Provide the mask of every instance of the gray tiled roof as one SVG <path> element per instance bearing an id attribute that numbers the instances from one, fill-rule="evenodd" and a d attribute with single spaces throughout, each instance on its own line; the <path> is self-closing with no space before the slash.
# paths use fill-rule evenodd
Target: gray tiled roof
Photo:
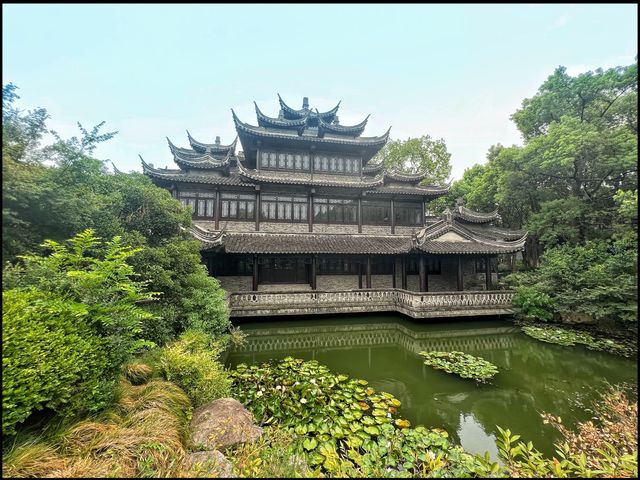
<path id="1" fill-rule="evenodd" d="M 285 118 L 292 119 L 297 119 L 310 115 L 311 117 L 315 117 L 319 115 L 323 120 L 328 121 L 332 121 L 336 114 L 339 108 L 341 101 L 332 109 L 326 112 L 317 113 L 308 108 L 304 108 L 299 110 L 294 109 L 288 106 L 284 101 L 278 93 L 278 97 L 281 108 Z"/>
<path id="2" fill-rule="evenodd" d="M 323 136 L 327 133 L 332 133 L 340 135 L 347 135 L 356 137 L 361 135 L 365 128 L 370 114 L 360 123 L 352 126 L 346 126 L 323 121 L 322 117 L 316 110 L 318 117 L 318 132 L 319 136 Z"/>
<path id="3" fill-rule="evenodd" d="M 148 164 L 140 156 L 142 163 L 143 173 L 153 178 L 174 182 L 182 182 L 204 184 L 229 185 L 236 186 L 255 186 L 255 184 L 247 182 L 236 173 L 231 173 L 227 176 L 204 174 L 191 174 L 179 169 L 157 169 L 152 167 Z"/>
<path id="4" fill-rule="evenodd" d="M 484 254 L 511 253 L 523 249 L 527 234 L 513 240 L 505 240 L 504 235 L 500 238 L 496 235 L 468 228 L 461 222 L 450 216 L 425 227 L 415 235 L 414 248 L 428 253 L 441 254 L 458 254 L 475 253 Z M 461 240 L 441 240 L 442 236 L 450 232 L 455 233 Z"/>
<path id="5" fill-rule="evenodd" d="M 224 248 L 227 253 L 292 254 L 397 254 L 409 252 L 412 239 L 408 236 L 384 236 L 336 234 L 288 234 L 255 232 L 257 233 L 226 233 L 223 237 Z"/>
<path id="6" fill-rule="evenodd" d="M 222 145 L 217 143 L 211 144 L 207 144 L 199 142 L 192 137 L 187 130 L 187 133 L 190 144 L 194 150 L 201 153 L 218 154 L 226 155 L 229 152 L 234 153 L 238 138 L 237 136 L 231 144 L 227 145 Z"/>
<path id="7" fill-rule="evenodd" d="M 499 218 L 498 210 L 497 209 L 492 212 L 488 213 L 482 213 L 471 210 L 461 205 L 459 205 L 455 208 L 454 213 L 456 217 L 468 222 L 473 223 L 489 223 Z"/>
<path id="8" fill-rule="evenodd" d="M 435 186 L 431 185 L 427 186 L 393 185 L 378 186 L 375 190 L 367 190 L 367 195 L 371 194 L 374 195 L 408 195 L 431 196 L 438 196 L 445 195 L 448 191 L 450 187 Z"/>

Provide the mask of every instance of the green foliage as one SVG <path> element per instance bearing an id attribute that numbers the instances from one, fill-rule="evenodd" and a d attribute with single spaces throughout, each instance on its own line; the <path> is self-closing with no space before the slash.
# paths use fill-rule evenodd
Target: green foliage
<path id="1" fill-rule="evenodd" d="M 521 314 L 528 318 L 539 321 L 550 321 L 553 317 L 553 302 L 551 297 L 546 293 L 539 290 L 535 285 L 530 286 L 521 286 L 517 288 L 513 300 L 513 304 L 520 308 Z"/>
<path id="2" fill-rule="evenodd" d="M 4 435 L 15 434 L 15 427 L 35 411 L 46 407 L 62 415 L 72 415 L 85 411 L 95 411 L 105 406 L 112 396 L 113 379 L 103 374 L 110 368 L 107 342 L 102 338 L 98 337 L 90 326 L 91 314 L 87 305 L 69 300 L 59 295 L 34 289 L 13 289 L 3 292 L 3 318 L 2 325 L 3 347 L 3 397 L 2 406 Z"/>
<path id="3" fill-rule="evenodd" d="M 159 318 L 155 321 L 143 323 L 143 338 L 162 344 L 172 340 L 187 328 L 199 328 L 212 334 L 220 334 L 229 327 L 228 314 L 224 294 L 216 280 L 209 277 L 201 262 L 198 242 L 185 239 L 189 236 L 181 230 L 191 224 L 190 208 L 182 206 L 166 189 L 156 187 L 147 176 L 138 173 L 113 175 L 108 174 L 103 161 L 91 157 L 97 145 L 112 138 L 116 132 L 100 133 L 104 121 L 89 131 L 78 123 L 82 135 L 65 140 L 56 135 L 55 144 L 42 148 L 37 147 L 40 137 L 45 131 L 46 111 L 23 114 L 13 106 L 16 98 L 15 87 L 10 84 L 3 91 L 3 222 L 3 260 L 15 261 L 18 255 L 36 251 L 39 244 L 48 239 L 59 242 L 89 227 L 105 239 L 118 235 L 128 244 L 138 248 L 135 255 L 127 260 L 136 272 L 149 281 L 149 288 L 162 294 L 159 301 L 144 307 Z"/>
<path id="4" fill-rule="evenodd" d="M 14 308 L 3 311 L 4 324 L 30 338 L 24 331 L 32 328 L 40 339 L 27 349 L 18 334 L 10 330 L 3 340 L 3 358 L 4 374 L 10 378 L 16 378 L 16 386 L 7 387 L 18 392 L 8 394 L 23 396 L 26 403 L 19 407 L 16 398 L 3 405 L 3 418 L 11 419 L 10 430 L 16 422 L 24 420 L 32 410 L 46 406 L 63 415 L 75 414 L 84 410 L 94 411 L 103 407 L 121 366 L 131 355 L 152 344 L 140 338 L 142 323 L 155 320 L 153 316 L 138 306 L 137 302 L 151 300 L 154 295 L 145 289 L 145 282 L 133 281 L 134 271 L 125 261 L 137 251 L 121 245 L 119 237 L 107 242 L 101 242 L 90 229 L 70 238 L 68 246 L 47 240 L 43 245 L 51 253 L 44 256 L 33 255 L 21 256 L 22 264 L 10 266 L 3 272 L 3 291 Z M 79 392 L 81 397 L 71 396 L 64 388 Z M 33 308 L 26 308 L 28 298 L 34 298 Z M 44 392 L 40 394 L 25 393 L 28 388 Z M 68 350 L 70 364 L 62 359 Z M 35 382 L 35 386 L 26 387 L 24 383 Z M 33 366 L 24 368 L 30 361 L 35 361 Z"/>
<path id="5" fill-rule="evenodd" d="M 309 464 L 318 470 L 317 474 L 336 476 L 467 476 L 481 468 L 481 462 L 449 443 L 446 432 L 437 429 L 429 430 L 424 427 L 409 428 L 409 422 L 398 417 L 399 401 L 392 395 L 369 388 L 364 380 L 351 379 L 346 375 L 337 375 L 315 361 L 305 361 L 288 357 L 281 361 L 249 366 L 241 364 L 231 374 L 233 381 L 232 393 L 251 410 L 262 425 L 277 425 L 300 436 L 302 440 L 298 446 L 298 453 L 306 455 Z"/>
<path id="6" fill-rule="evenodd" d="M 576 246 L 566 245 L 550 249 L 546 252 L 539 268 L 534 271 L 512 275 L 506 280 L 511 284 L 516 286 L 517 293 L 514 302 L 524 308 L 525 315 L 531 314 L 534 319 L 548 320 L 555 314 L 579 313 L 589 315 L 598 320 L 610 319 L 625 324 L 637 323 L 637 246 L 629 246 L 620 241 L 599 241 Z"/>
<path id="7" fill-rule="evenodd" d="M 498 368 L 491 363 L 481 358 L 460 352 L 454 351 L 450 352 L 431 351 L 418 353 L 425 358 L 424 363 L 434 368 L 458 375 L 462 378 L 471 378 L 478 382 L 485 383 L 498 373 Z"/>
<path id="8" fill-rule="evenodd" d="M 198 329 L 212 335 L 220 335 L 230 327 L 228 308 L 225 295 L 217 279 L 209 276 L 205 266 L 200 263 L 199 241 L 185 240 L 175 237 L 153 247 L 147 247 L 131 260 L 135 271 L 143 272 L 153 289 L 162 293 L 160 301 L 149 306 L 149 311 L 162 316 L 162 320 L 153 324 L 148 324 L 144 336 L 159 344 L 163 344 L 173 339 L 182 332 L 188 329 Z"/>
<path id="9" fill-rule="evenodd" d="M 195 407 L 199 406 L 216 399 L 229 396 L 231 383 L 228 374 L 218 360 L 223 348 L 220 342 L 214 340 L 208 335 L 200 331 L 187 331 L 181 335 L 179 340 L 167 346 L 161 351 L 160 360 L 160 367 L 165 378 L 169 381 L 175 383 L 186 392 Z"/>
<path id="10" fill-rule="evenodd" d="M 419 138 L 411 138 L 406 141 L 398 140 L 389 141 L 376 156 L 373 162 L 383 162 L 387 170 L 396 169 L 400 171 L 415 173 L 420 172 L 429 174 L 423 183 L 428 184 L 443 184 L 451 173 L 450 159 L 451 155 L 447 150 L 444 139 L 434 140 L 427 134 Z"/>
<path id="11" fill-rule="evenodd" d="M 573 330 L 551 326 L 539 326 L 527 325 L 522 327 L 523 332 L 529 336 L 541 341 L 567 346 L 572 346 L 577 344 L 581 344 L 592 350 L 606 351 L 627 357 L 630 357 L 637 353 L 637 348 L 612 339 L 601 338 L 597 338 L 587 332 Z"/>

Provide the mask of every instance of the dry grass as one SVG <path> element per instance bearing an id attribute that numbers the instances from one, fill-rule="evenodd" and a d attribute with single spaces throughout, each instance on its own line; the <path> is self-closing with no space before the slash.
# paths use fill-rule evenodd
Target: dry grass
<path id="1" fill-rule="evenodd" d="M 158 380 L 153 380 L 144 385 L 136 386 L 124 381 L 120 385 L 122 392 L 119 402 L 114 409 L 103 416 L 101 421 L 83 421 L 76 424 L 62 435 L 60 448 L 55 449 L 43 443 L 18 447 L 3 459 L 3 476 L 25 477 L 29 476 L 44 477 L 174 477 L 180 472 L 185 453 L 184 443 L 189 419 L 190 401 L 183 391 L 173 384 Z"/>
<path id="2" fill-rule="evenodd" d="M 146 383 L 152 378 L 153 370 L 150 366 L 143 363 L 133 363 L 123 366 L 123 373 L 125 377 L 132 385 L 136 386 L 141 385 Z"/>

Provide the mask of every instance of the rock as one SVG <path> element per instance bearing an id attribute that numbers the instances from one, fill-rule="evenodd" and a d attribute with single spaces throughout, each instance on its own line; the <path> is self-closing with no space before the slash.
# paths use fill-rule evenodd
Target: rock
<path id="1" fill-rule="evenodd" d="M 596 322 L 594 318 L 590 315 L 582 313 L 564 312 L 560 314 L 563 323 L 572 324 L 595 324 Z"/>
<path id="2" fill-rule="evenodd" d="M 254 424 L 254 417 L 241 403 L 232 398 L 222 398 L 204 405 L 194 411 L 190 428 L 192 445 L 203 446 L 207 449 L 211 450 L 227 448 L 238 443 L 251 442 L 259 438 L 262 433 L 262 429 Z"/>
<path id="3" fill-rule="evenodd" d="M 185 466 L 188 473 L 192 476 L 203 478 L 228 478 L 232 477 L 233 471 L 233 467 L 230 461 L 218 450 L 202 451 L 192 453 L 187 456 L 185 460 Z"/>

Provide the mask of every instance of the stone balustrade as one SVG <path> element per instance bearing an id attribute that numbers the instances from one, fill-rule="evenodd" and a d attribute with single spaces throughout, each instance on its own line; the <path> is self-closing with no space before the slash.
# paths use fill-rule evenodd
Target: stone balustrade
<path id="1" fill-rule="evenodd" d="M 234 293 L 229 296 L 229 304 L 232 317 L 292 315 L 331 313 L 377 312 L 396 311 L 414 318 L 427 318 L 510 314 L 515 311 L 511 301 L 515 292 L 506 290 L 494 291 L 431 292 L 418 292 L 399 289 L 368 289 L 364 290 L 287 292 L 244 292 Z"/>

